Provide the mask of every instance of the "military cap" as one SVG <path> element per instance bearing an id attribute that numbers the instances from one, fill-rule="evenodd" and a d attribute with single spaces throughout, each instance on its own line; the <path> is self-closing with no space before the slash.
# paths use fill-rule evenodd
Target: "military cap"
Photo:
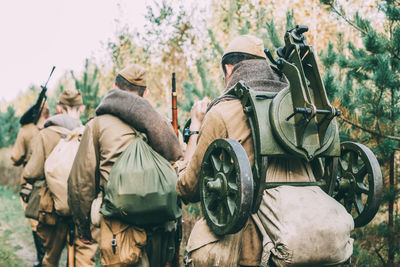
<path id="1" fill-rule="evenodd" d="M 80 91 L 75 89 L 65 89 L 61 94 L 59 99 L 58 104 L 61 104 L 71 106 L 78 106 L 83 104 L 82 97 Z"/>
<path id="2" fill-rule="evenodd" d="M 227 54 L 236 52 L 249 54 L 252 55 L 264 58 L 266 58 L 264 51 L 264 44 L 262 40 L 254 36 L 250 35 L 240 35 L 236 37 L 229 43 L 229 44 L 225 51 L 223 56 L 227 55 Z"/>
<path id="3" fill-rule="evenodd" d="M 146 87 L 146 70 L 142 67 L 141 66 L 136 64 L 132 64 L 121 70 L 118 74 L 120 75 L 124 78 L 129 82 L 135 85 L 140 86 Z"/>

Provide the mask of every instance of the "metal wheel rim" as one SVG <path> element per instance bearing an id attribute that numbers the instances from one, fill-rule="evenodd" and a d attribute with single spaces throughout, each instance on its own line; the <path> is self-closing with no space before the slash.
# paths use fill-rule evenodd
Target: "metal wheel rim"
<path id="1" fill-rule="evenodd" d="M 202 210 L 208 224 L 213 232 L 218 235 L 232 234 L 241 230 L 244 226 L 249 216 L 253 199 L 253 179 L 250 164 L 246 153 L 240 143 L 232 139 L 216 139 L 208 148 L 204 155 L 200 173 L 200 195 Z"/>
<path id="2" fill-rule="evenodd" d="M 355 227 L 360 227 L 365 225 L 371 221 L 375 216 L 379 208 L 382 196 L 383 186 L 382 173 L 378 162 L 372 151 L 364 145 L 352 142 L 343 142 L 341 145 L 341 156 L 339 162 L 339 176 L 336 187 L 334 197 L 344 205 L 346 209 L 354 218 Z M 356 164 L 362 162 L 361 166 Z"/>

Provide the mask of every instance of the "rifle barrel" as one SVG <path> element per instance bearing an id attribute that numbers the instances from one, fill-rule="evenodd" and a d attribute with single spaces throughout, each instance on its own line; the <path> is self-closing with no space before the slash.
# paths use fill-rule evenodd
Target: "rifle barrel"
<path id="1" fill-rule="evenodd" d="M 47 90 L 47 84 L 49 81 L 56 67 L 54 65 L 51 71 L 47 81 L 46 82 L 44 86 L 40 86 L 43 87 L 41 88 Z"/>
<path id="2" fill-rule="evenodd" d="M 176 85 L 175 72 L 173 72 L 172 75 L 172 122 L 174 130 L 177 136 L 178 136 L 178 124 L 177 105 L 177 98 Z"/>

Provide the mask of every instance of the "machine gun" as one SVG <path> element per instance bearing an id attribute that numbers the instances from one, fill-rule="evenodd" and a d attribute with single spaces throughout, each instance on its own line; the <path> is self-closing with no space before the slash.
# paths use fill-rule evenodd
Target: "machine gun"
<path id="1" fill-rule="evenodd" d="M 41 86 L 42 90 L 40 93 L 38 98 L 35 104 L 30 107 L 22 116 L 20 120 L 20 125 L 25 125 L 31 123 L 37 124 L 38 121 L 43 110 L 45 103 L 47 99 L 46 93 L 47 91 L 47 84 L 51 77 L 55 69 L 55 65 L 53 67 L 47 81 L 46 82 L 44 86 Z"/>
<path id="2" fill-rule="evenodd" d="M 252 169 L 247 155 L 240 143 L 232 139 L 218 139 L 211 143 L 206 152 L 201 165 L 199 186 L 202 211 L 212 231 L 218 235 L 233 234 L 243 228 L 251 213 L 255 213 L 259 208 L 264 190 L 282 185 L 301 186 L 319 186 L 328 194 L 343 204 L 347 210 L 353 217 L 356 227 L 364 226 L 372 220 L 379 209 L 382 193 L 382 176 L 379 164 L 372 151 L 362 144 L 351 142 L 340 142 L 336 117 L 340 115 L 340 111 L 330 104 L 321 78 L 313 48 L 307 44 L 304 33 L 308 31 L 308 26 L 297 25 L 295 29 L 287 31 L 284 38 L 285 45 L 277 50 L 278 60 L 275 61 L 269 50 L 265 50 L 267 57 L 288 80 L 290 84 L 278 93 L 254 91 L 241 81 L 230 90 L 240 99 L 249 123 L 254 145 L 254 165 Z M 320 166 L 319 172 L 313 169 L 317 182 L 268 182 L 268 176 L 265 180 L 269 159 L 275 157 L 302 158 L 313 166 Z"/>

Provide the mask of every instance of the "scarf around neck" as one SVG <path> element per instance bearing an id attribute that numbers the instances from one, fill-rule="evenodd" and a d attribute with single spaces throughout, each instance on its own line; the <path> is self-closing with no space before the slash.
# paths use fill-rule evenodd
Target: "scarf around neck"
<path id="1" fill-rule="evenodd" d="M 288 86 L 288 82 L 286 78 L 283 74 L 278 73 L 278 71 L 272 68 L 269 63 L 265 60 L 254 59 L 242 61 L 235 65 L 232 73 L 229 79 L 226 87 L 223 94 L 212 101 L 208 107 L 207 112 L 213 107 L 219 103 L 224 101 L 228 101 L 238 99 L 233 93 L 233 89 L 236 84 L 240 81 L 244 81 L 245 84 L 253 90 L 257 91 L 278 92 L 287 87 Z"/>

